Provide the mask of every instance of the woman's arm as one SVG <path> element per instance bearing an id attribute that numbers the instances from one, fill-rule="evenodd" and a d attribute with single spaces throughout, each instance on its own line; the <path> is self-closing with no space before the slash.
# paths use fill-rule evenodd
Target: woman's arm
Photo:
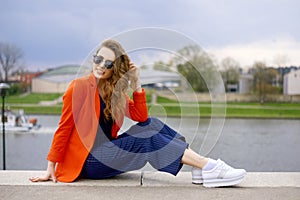
<path id="1" fill-rule="evenodd" d="M 146 121 L 148 118 L 148 110 L 146 102 L 146 93 L 144 89 L 140 89 L 143 91 L 139 92 L 134 92 L 133 95 L 133 100 L 128 96 L 126 96 L 127 100 L 126 110 L 125 115 L 131 119 L 135 121 L 142 122 Z"/>
<path id="2" fill-rule="evenodd" d="M 130 85 L 131 89 L 135 92 L 142 92 L 141 82 L 140 81 L 139 74 L 139 70 L 132 61 L 131 63 L 130 61 L 130 71 L 129 69 Z"/>
<path id="3" fill-rule="evenodd" d="M 126 96 L 127 100 L 126 111 L 126 116 L 132 119 L 132 120 L 142 122 L 147 120 L 148 118 L 148 110 L 146 102 L 146 93 L 144 89 L 142 89 L 139 77 L 139 70 L 131 61 L 130 66 L 130 86 L 134 92 L 133 93 L 133 100 L 128 97 L 130 96 Z"/>
<path id="4" fill-rule="evenodd" d="M 74 84 L 74 82 L 72 82 L 65 93 L 63 97 L 63 105 L 62 114 L 60 120 L 59 125 L 54 135 L 51 147 L 47 157 L 48 163 L 45 175 L 40 177 L 33 177 L 29 178 L 30 181 L 35 182 L 52 180 L 53 182 L 57 182 L 57 180 L 55 174 L 55 167 L 57 163 L 58 162 L 63 159 L 65 148 L 72 130 L 74 126 L 73 114 L 72 109 L 72 96 Z"/>
<path id="5" fill-rule="evenodd" d="M 63 103 L 62 114 L 60 120 L 59 125 L 54 135 L 51 147 L 47 157 L 47 160 L 54 162 L 58 162 L 62 160 L 64 156 L 65 149 L 71 133 L 74 127 L 73 108 L 74 110 L 72 101 L 73 97 L 73 91 L 75 83 L 74 81 L 73 81 L 68 88 L 63 97 Z"/>

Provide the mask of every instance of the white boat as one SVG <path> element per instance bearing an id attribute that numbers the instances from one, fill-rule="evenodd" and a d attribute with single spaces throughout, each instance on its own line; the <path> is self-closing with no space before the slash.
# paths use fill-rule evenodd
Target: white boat
<path id="1" fill-rule="evenodd" d="M 5 131 L 12 132 L 24 132 L 28 131 L 32 129 L 36 129 L 40 128 L 40 125 L 37 124 L 37 119 L 35 118 L 29 118 L 25 115 L 23 110 L 16 111 L 6 110 L 4 113 L 5 118 L 4 116 L 5 124 L 4 122 L 5 127 Z M 0 130 L 4 129 L 3 128 L 2 118 L 2 114 L 1 112 L 0 119 Z"/>

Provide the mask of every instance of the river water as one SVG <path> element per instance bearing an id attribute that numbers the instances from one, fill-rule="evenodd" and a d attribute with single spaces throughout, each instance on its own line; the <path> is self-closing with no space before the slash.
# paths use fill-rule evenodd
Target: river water
<path id="1" fill-rule="evenodd" d="M 262 119 L 226 119 L 224 124 L 218 132 L 217 137 L 208 133 L 212 125 L 210 119 L 201 119 L 199 124 L 198 119 L 192 118 L 168 118 L 162 120 L 185 136 L 191 147 L 196 151 L 215 159 L 220 158 L 235 167 L 240 167 L 253 172 L 261 171 L 268 172 L 278 171 L 283 172 L 300 171 L 300 120 Z M 55 115 L 39 115 L 34 117 L 38 118 L 39 123 L 42 125 L 41 129 L 25 133 L 6 133 L 6 169 L 11 170 L 42 170 L 46 168 L 47 164 L 46 157 L 51 144 L 53 135 L 59 121 L 59 116 Z M 2 136 L 0 140 L 1 149 L 0 170 L 2 167 Z M 133 123 L 126 120 L 123 131 Z M 209 148 L 204 149 L 200 148 L 209 143 Z M 191 167 L 185 166 L 182 170 L 187 171 Z"/>

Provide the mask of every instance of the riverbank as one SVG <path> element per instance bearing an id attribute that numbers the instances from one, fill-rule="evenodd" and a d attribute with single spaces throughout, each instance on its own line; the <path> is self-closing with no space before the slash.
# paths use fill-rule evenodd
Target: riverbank
<path id="1" fill-rule="evenodd" d="M 239 103 L 231 103 L 219 105 L 214 105 L 202 103 L 196 104 L 190 104 L 164 103 L 157 103 L 156 105 L 148 104 L 149 111 L 152 116 L 184 117 L 203 117 L 207 118 L 214 117 L 239 118 L 251 118 L 286 119 L 300 119 L 300 104 L 276 104 L 276 103 L 260 105 L 253 106 L 253 103 L 245 103 L 242 105 Z M 23 109 L 26 114 L 46 114 L 57 115 L 61 114 L 62 105 L 47 105 L 25 104 L 9 104 L 10 109 L 17 110 Z"/>
<path id="2" fill-rule="evenodd" d="M 254 102 L 227 102 L 221 103 L 201 102 L 180 102 L 170 99 L 164 97 L 158 96 L 154 104 L 152 101 L 151 95 L 147 95 L 147 102 L 151 116 L 185 117 L 215 117 L 238 118 L 259 118 L 282 119 L 300 119 L 300 103 L 268 103 L 261 104 Z M 26 114 L 53 114 L 57 115 L 61 114 L 62 104 L 58 99 L 60 98 L 61 94 L 30 94 L 26 96 L 12 96 L 7 98 L 6 105 L 10 107 L 10 109 L 23 109 Z"/>
<path id="3" fill-rule="evenodd" d="M 170 127 L 177 131 L 184 136 L 192 149 L 201 154 L 216 159 L 221 158 L 235 167 L 241 167 L 252 172 L 282 172 L 286 171 L 291 172 L 299 172 L 300 160 L 299 156 L 300 148 L 299 142 L 300 138 L 299 132 L 300 128 L 299 120 L 275 119 L 226 119 L 224 120 L 204 118 L 176 118 L 172 117 L 164 118 L 159 118 L 167 123 Z M 42 126 L 40 129 L 22 133 L 6 132 L 6 168 L 10 170 L 43 170 L 46 166 L 46 158 L 56 129 L 60 119 L 60 115 L 34 115 L 28 117 L 34 117 L 38 119 L 38 123 Z M 135 123 L 125 118 L 120 134 L 130 128 Z M 183 171 L 190 171 L 188 166 L 183 166 Z M 147 171 L 152 170 L 151 166 L 147 166 Z M 2 166 L 2 159 L 0 159 L 0 166 Z"/>

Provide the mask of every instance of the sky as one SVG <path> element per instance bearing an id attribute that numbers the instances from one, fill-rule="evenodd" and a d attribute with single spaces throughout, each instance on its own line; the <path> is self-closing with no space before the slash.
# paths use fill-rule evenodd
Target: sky
<path id="1" fill-rule="evenodd" d="M 262 61 L 269 65 L 293 65 L 300 66 L 300 11 L 300 0 L 189 0 L 153 0 L 149 1 L 133 0 L 124 1 L 120 0 L 16 0 L 0 0 L 0 42 L 12 44 L 20 48 L 24 52 L 23 61 L 28 70 L 41 70 L 67 64 L 80 64 L 104 39 L 134 32 L 149 27 L 165 30 L 172 35 L 177 35 L 189 38 L 213 56 L 217 64 L 227 57 L 231 57 L 241 64 L 242 68 L 250 67 L 256 61 Z M 141 53 L 136 62 L 141 63 L 150 62 L 161 57 L 157 56 L 152 57 Z M 153 42 L 152 34 L 148 32 L 139 36 L 139 40 Z M 135 42 L 134 34 L 131 35 L 129 42 Z M 176 44 L 175 38 L 172 42 Z"/>

